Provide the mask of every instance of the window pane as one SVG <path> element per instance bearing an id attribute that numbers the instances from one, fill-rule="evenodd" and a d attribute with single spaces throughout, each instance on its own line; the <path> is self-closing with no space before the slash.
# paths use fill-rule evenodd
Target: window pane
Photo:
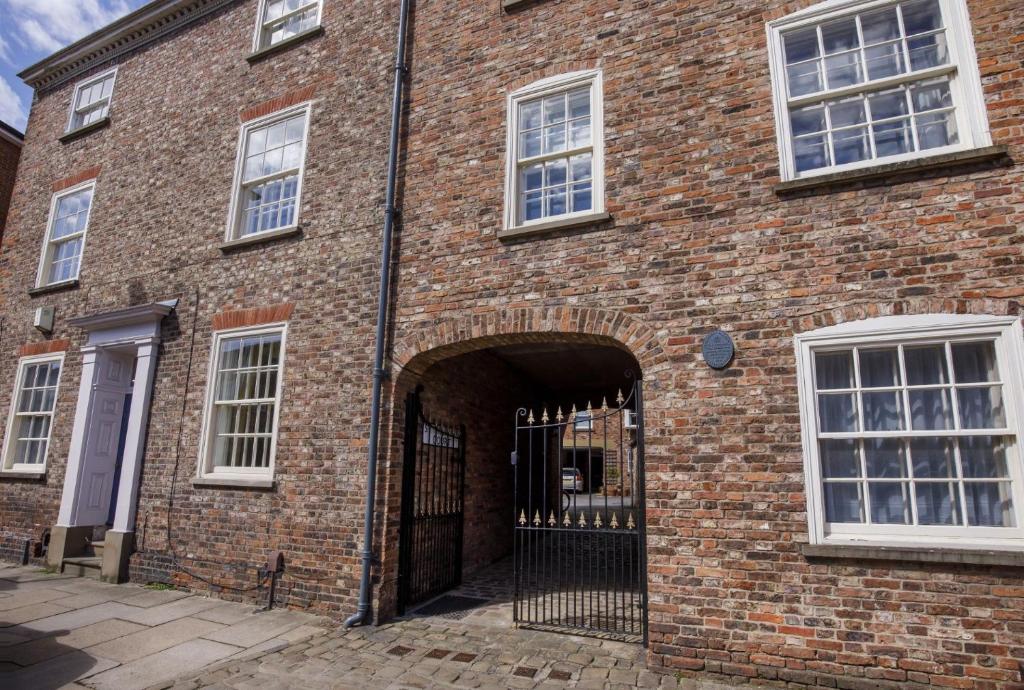
<path id="1" fill-rule="evenodd" d="M 1006 454 L 1006 446 L 1003 439 L 994 437 L 966 437 L 959 439 L 962 469 L 965 478 L 1008 478 L 1008 473 Z"/>
<path id="2" fill-rule="evenodd" d="M 865 461 L 868 477 L 877 479 L 884 478 L 890 479 L 907 477 L 904 444 L 900 439 L 865 439 L 864 444 Z"/>
<path id="3" fill-rule="evenodd" d="M 910 517 L 909 484 L 902 482 L 896 483 L 869 483 L 869 491 L 871 506 L 871 519 L 873 523 L 882 524 L 910 524 Z"/>
<path id="4" fill-rule="evenodd" d="M 856 478 L 861 476 L 861 464 L 856 441 L 843 439 L 823 439 L 819 441 L 819 446 L 823 477 L 827 479 Z"/>
<path id="5" fill-rule="evenodd" d="M 828 433 L 853 432 L 858 431 L 857 424 L 857 415 L 853 394 L 819 394 L 819 411 L 821 432 Z"/>
<path id="6" fill-rule="evenodd" d="M 525 220 L 535 220 L 543 217 L 543 192 L 539 191 L 535 192 L 529 192 L 524 195 L 524 214 Z"/>
<path id="7" fill-rule="evenodd" d="M 560 187 L 554 189 L 548 190 L 545 195 L 545 205 L 548 216 L 561 215 L 567 213 L 567 191 L 565 187 Z"/>
<path id="8" fill-rule="evenodd" d="M 574 156 L 570 159 L 571 180 L 575 182 L 584 180 L 588 180 L 592 178 L 592 154 L 587 153 Z"/>
<path id="9" fill-rule="evenodd" d="M 918 524 L 925 525 L 952 525 L 961 524 L 959 501 L 959 493 L 956 484 L 943 482 L 926 482 L 915 484 L 918 519 Z"/>
<path id="10" fill-rule="evenodd" d="M 565 106 L 566 98 L 564 94 L 548 97 L 543 100 L 543 116 L 545 125 L 562 122 L 566 119 L 565 114 Z"/>
<path id="11" fill-rule="evenodd" d="M 864 427 L 866 431 L 892 431 L 904 429 L 902 399 L 899 392 L 877 392 L 873 393 L 865 392 L 862 396 L 864 419 Z"/>
<path id="12" fill-rule="evenodd" d="M 942 27 L 942 21 L 938 0 L 923 0 L 915 2 L 906 2 L 901 5 L 904 26 L 907 36 L 936 30 Z"/>
<path id="13" fill-rule="evenodd" d="M 913 38 L 908 40 L 908 50 L 912 70 L 921 70 L 949 63 L 949 56 L 946 38 L 944 34 L 939 33 Z"/>
<path id="14" fill-rule="evenodd" d="M 543 147 L 544 153 L 552 153 L 565 150 L 566 146 L 566 129 L 565 124 L 556 124 L 556 125 L 545 127 L 543 131 Z"/>
<path id="15" fill-rule="evenodd" d="M 590 114 L 590 89 L 588 88 L 572 92 L 568 96 L 569 118 L 575 118 L 588 117 Z"/>
<path id="16" fill-rule="evenodd" d="M 844 351 L 829 353 L 815 353 L 815 362 L 816 386 L 818 390 L 841 389 L 854 388 L 854 382 L 852 356 L 852 351 Z"/>
<path id="17" fill-rule="evenodd" d="M 545 186 L 548 187 L 562 185 L 566 184 L 568 171 L 568 161 L 565 159 L 557 159 L 559 160 L 549 161 L 545 166 Z"/>
<path id="18" fill-rule="evenodd" d="M 544 165 L 538 164 L 529 166 L 523 169 L 521 175 L 521 182 L 523 190 L 537 190 L 543 188 L 544 169 Z"/>
<path id="19" fill-rule="evenodd" d="M 1016 527 L 1014 516 L 1010 488 L 1010 484 L 1006 482 L 992 483 L 972 483 L 965 483 L 967 523 L 973 526 Z"/>
<path id="20" fill-rule="evenodd" d="M 980 429 L 1001 428 L 1005 427 L 1006 423 L 1000 386 L 975 388 L 961 388 L 957 390 L 961 427 L 965 429 Z"/>
<path id="21" fill-rule="evenodd" d="M 790 115 L 792 134 L 795 136 L 801 136 L 821 132 L 826 129 L 825 111 L 823 107 L 819 106 L 802 108 L 791 111 Z"/>
<path id="22" fill-rule="evenodd" d="M 519 126 L 520 130 L 537 129 L 541 124 L 541 101 L 534 101 L 520 104 L 520 115 Z"/>
<path id="23" fill-rule="evenodd" d="M 814 136 L 794 140 L 794 158 L 797 172 L 801 172 L 821 168 L 830 165 L 830 159 L 827 148 L 827 139 L 823 136 Z"/>
<path id="24" fill-rule="evenodd" d="M 786 63 L 791 64 L 805 61 L 819 57 L 819 43 L 816 29 L 813 27 L 790 32 L 784 35 L 784 44 Z"/>
<path id="25" fill-rule="evenodd" d="M 955 456 L 952 441 L 947 438 L 915 438 L 910 441 L 910 448 L 914 477 L 927 479 L 950 478 L 956 478 Z"/>
<path id="26" fill-rule="evenodd" d="M 572 211 L 575 212 L 592 210 L 593 206 L 592 199 L 592 182 L 584 182 L 573 185 L 572 190 Z"/>
<path id="27" fill-rule="evenodd" d="M 591 122 L 589 118 L 584 118 L 579 120 L 575 120 L 570 123 L 570 140 L 569 144 L 571 148 L 577 148 L 591 145 Z"/>
<path id="28" fill-rule="evenodd" d="M 906 71 L 901 44 L 898 42 L 868 47 L 865 52 L 866 65 L 869 79 L 875 80 L 900 74 Z"/>
<path id="29" fill-rule="evenodd" d="M 855 19 L 851 17 L 842 19 L 822 25 L 821 30 L 822 39 L 826 55 L 852 50 L 859 47 L 858 33 Z"/>
<path id="30" fill-rule="evenodd" d="M 952 112 L 948 112 L 931 115 L 925 115 L 916 117 L 918 141 L 922 150 L 937 148 L 956 144 L 959 140 L 956 122 Z"/>
<path id="31" fill-rule="evenodd" d="M 813 61 L 791 65 L 786 67 L 790 96 L 799 96 L 817 92 L 823 90 L 820 60 Z"/>
<path id="32" fill-rule="evenodd" d="M 860 57 L 858 52 L 852 52 L 826 57 L 825 61 L 826 80 L 829 89 L 836 89 L 860 83 L 863 79 L 861 71 Z"/>
<path id="33" fill-rule="evenodd" d="M 889 7 L 878 11 L 870 12 L 861 15 L 861 26 L 865 44 L 869 46 L 875 44 L 893 40 L 900 37 L 899 21 L 895 7 Z"/>
<path id="34" fill-rule="evenodd" d="M 888 387 L 899 386 L 901 382 L 898 359 L 898 351 L 894 347 L 889 349 L 859 350 L 861 385 L 865 388 Z"/>
<path id="35" fill-rule="evenodd" d="M 914 111 L 919 113 L 936 109 L 949 107 L 953 105 L 949 81 L 943 78 L 943 80 L 922 82 L 912 86 L 910 90 Z"/>
<path id="36" fill-rule="evenodd" d="M 858 483 L 825 483 L 824 488 L 824 497 L 826 521 L 832 523 L 864 523 L 863 513 L 862 484 Z"/>
<path id="37" fill-rule="evenodd" d="M 909 399 L 912 430 L 941 430 L 953 428 L 952 409 L 948 389 L 909 390 Z"/>
<path id="38" fill-rule="evenodd" d="M 990 341 L 984 342 L 954 343 L 951 346 L 955 378 L 958 383 L 975 383 L 997 381 L 999 380 L 994 343 Z"/>
<path id="39" fill-rule="evenodd" d="M 522 133 L 520 140 L 520 147 L 519 158 L 527 158 L 539 155 L 541 154 L 541 138 L 542 132 L 538 130 Z"/>
<path id="40" fill-rule="evenodd" d="M 264 152 L 266 149 L 267 133 L 267 129 L 263 128 L 250 132 L 247 150 L 247 155 L 252 155 Z"/>
<path id="41" fill-rule="evenodd" d="M 926 346 L 908 346 L 904 348 L 904 357 L 906 369 L 907 381 L 909 385 L 923 385 L 946 384 L 950 383 L 946 362 L 944 347 L 940 345 L 928 345 Z"/>

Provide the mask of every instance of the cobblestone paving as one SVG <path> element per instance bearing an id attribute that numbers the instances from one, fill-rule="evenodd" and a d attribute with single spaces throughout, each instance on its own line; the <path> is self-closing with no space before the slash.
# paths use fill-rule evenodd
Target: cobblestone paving
<path id="1" fill-rule="evenodd" d="M 301 687 L 305 690 L 361 690 L 423 688 L 592 688 L 596 689 L 661 688 L 684 688 L 688 690 L 729 690 L 728 686 L 686 680 L 679 682 L 672 676 L 655 673 L 645 668 L 643 649 L 637 645 L 550 633 L 506 628 L 433 618 L 422 618 L 395 622 L 389 625 L 328 633 L 248 661 L 233 661 L 210 668 L 199 677 L 173 685 L 174 690 L 280 689 Z"/>

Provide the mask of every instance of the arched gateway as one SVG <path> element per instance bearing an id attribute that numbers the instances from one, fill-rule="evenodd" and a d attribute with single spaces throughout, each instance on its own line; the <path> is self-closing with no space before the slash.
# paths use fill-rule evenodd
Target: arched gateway
<path id="1" fill-rule="evenodd" d="M 510 615 L 517 625 L 606 635 L 646 642 L 646 566 L 643 463 L 643 388 L 665 365 L 657 337 L 638 322 L 622 314 L 592 309 L 555 308 L 506 310 L 431 323 L 416 335 L 400 338 L 394 352 L 391 437 L 384 489 L 383 579 L 378 601 L 382 615 L 407 613 L 421 607 L 444 609 L 446 601 L 512 603 Z"/>

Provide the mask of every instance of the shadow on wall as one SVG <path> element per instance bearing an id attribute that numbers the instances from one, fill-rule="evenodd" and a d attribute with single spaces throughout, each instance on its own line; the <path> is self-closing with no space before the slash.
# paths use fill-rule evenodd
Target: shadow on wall
<path id="1" fill-rule="evenodd" d="M 0 645 L 5 645 L 0 648 L 0 688 L 7 690 L 53 690 L 69 685 L 81 677 L 108 669 L 110 665 L 84 651 L 62 643 L 60 639 L 72 633 L 68 630 L 51 631 L 44 633 L 22 625 L 5 625 L 4 613 L 0 611 Z"/>

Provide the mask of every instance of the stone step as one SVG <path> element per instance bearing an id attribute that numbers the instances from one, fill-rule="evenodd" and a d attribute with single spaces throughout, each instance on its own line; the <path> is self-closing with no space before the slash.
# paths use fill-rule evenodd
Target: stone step
<path id="1" fill-rule="evenodd" d="M 87 555 L 91 555 L 100 558 L 103 556 L 103 551 L 105 543 L 104 541 L 91 541 L 87 548 Z M 92 554 L 88 553 L 90 550 Z"/>
<path id="2" fill-rule="evenodd" d="M 62 563 L 62 571 L 66 574 L 78 577 L 84 577 L 99 580 L 101 572 L 102 558 L 93 556 L 83 556 L 81 557 L 65 558 Z"/>

